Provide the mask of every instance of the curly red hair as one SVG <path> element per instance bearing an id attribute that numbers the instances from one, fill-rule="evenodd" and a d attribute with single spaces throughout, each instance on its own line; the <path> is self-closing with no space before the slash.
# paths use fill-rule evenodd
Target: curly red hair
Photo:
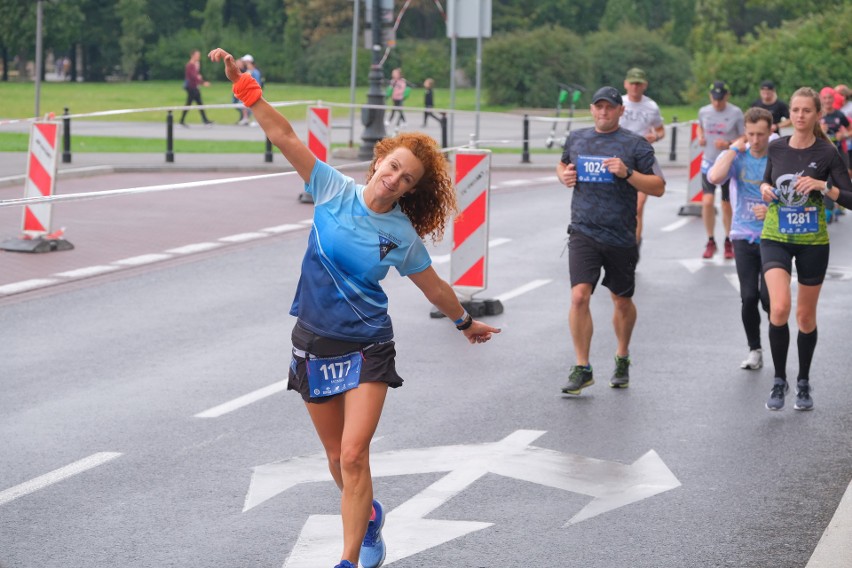
<path id="1" fill-rule="evenodd" d="M 374 157 L 367 174 L 367 181 L 371 179 L 376 170 L 377 161 L 400 147 L 408 148 L 421 163 L 425 172 L 415 186 L 415 191 L 407 194 L 399 200 L 400 209 L 410 220 L 417 233 L 422 238 L 430 234 L 433 243 L 442 239 L 447 220 L 458 212 L 454 185 L 450 177 L 447 159 L 435 140 L 426 134 L 415 132 L 410 132 L 383 139 L 376 143 L 374 150 Z"/>

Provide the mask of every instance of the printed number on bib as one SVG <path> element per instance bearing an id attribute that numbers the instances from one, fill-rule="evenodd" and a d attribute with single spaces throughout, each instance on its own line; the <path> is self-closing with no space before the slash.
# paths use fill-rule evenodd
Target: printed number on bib
<path id="1" fill-rule="evenodd" d="M 326 358 L 315 358 L 310 356 L 306 359 L 307 371 L 311 398 L 317 398 L 335 395 L 359 386 L 360 375 L 362 364 L 362 355 L 360 351 L 336 357 Z"/>
<path id="2" fill-rule="evenodd" d="M 800 234 L 815 233 L 819 230 L 818 219 L 818 208 L 815 206 L 779 206 L 778 212 L 779 218 L 779 231 L 783 234 Z"/>
<path id="3" fill-rule="evenodd" d="M 577 178 L 579 182 L 596 183 L 612 183 L 614 179 L 613 175 L 602 162 L 608 157 L 598 156 L 583 156 L 578 156 L 577 171 Z"/>

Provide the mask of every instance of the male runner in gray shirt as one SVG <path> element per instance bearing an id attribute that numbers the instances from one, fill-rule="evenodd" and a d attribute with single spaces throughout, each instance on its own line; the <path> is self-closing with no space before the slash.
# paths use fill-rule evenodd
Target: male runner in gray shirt
<path id="1" fill-rule="evenodd" d="M 699 145 L 704 148 L 701 168 L 703 192 L 702 203 L 702 215 L 708 239 L 703 258 L 708 259 L 714 255 L 717 249 L 714 237 L 715 217 L 714 198 L 716 186 L 708 181 L 707 173 L 721 152 L 729 148 L 731 144 L 744 135 L 744 117 L 740 108 L 728 102 L 729 92 L 725 82 L 717 81 L 710 85 L 709 91 L 711 104 L 701 107 L 698 114 L 698 124 L 697 133 Z M 729 181 L 722 183 L 722 211 L 725 240 L 724 258 L 734 259 L 733 246 L 729 238 L 732 221 L 732 210 L 729 194 Z"/>

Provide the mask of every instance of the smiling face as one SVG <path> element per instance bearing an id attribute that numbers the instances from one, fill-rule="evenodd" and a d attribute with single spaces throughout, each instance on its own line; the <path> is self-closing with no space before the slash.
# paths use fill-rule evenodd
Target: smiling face
<path id="1" fill-rule="evenodd" d="M 401 146 L 376 161 L 376 168 L 367 185 L 365 196 L 372 208 L 370 201 L 374 200 L 381 210 L 373 209 L 378 212 L 384 212 L 390 209 L 393 203 L 406 194 L 414 191 L 417 184 L 423 176 L 425 171 L 423 164 L 408 148 Z"/>

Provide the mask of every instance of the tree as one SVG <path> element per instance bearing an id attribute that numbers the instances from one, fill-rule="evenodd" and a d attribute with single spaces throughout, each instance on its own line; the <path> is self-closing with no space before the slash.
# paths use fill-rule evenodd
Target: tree
<path id="1" fill-rule="evenodd" d="M 490 103 L 531 107 L 545 107 L 554 106 L 559 92 L 558 82 L 587 84 L 592 74 L 586 50 L 580 36 L 560 26 L 545 26 L 526 32 L 512 32 L 493 37 L 483 46 L 483 79 Z"/>
<path id="2" fill-rule="evenodd" d="M 136 73 L 137 66 L 142 56 L 146 37 L 152 30 L 152 24 L 150 19 L 147 15 L 147 0 L 119 0 L 117 7 L 118 14 L 121 19 L 122 34 L 119 43 L 121 50 L 121 67 L 128 80 L 132 80 Z"/>

